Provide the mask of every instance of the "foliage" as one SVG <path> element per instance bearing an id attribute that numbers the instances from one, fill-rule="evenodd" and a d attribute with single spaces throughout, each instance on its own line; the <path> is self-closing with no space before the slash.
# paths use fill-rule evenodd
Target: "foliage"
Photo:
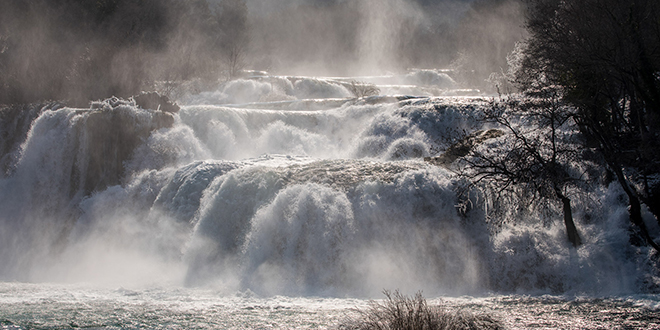
<path id="1" fill-rule="evenodd" d="M 163 80 L 169 82 L 196 77 L 211 78 L 217 74 L 226 53 L 224 49 L 234 49 L 232 55 L 237 53 L 233 40 L 246 33 L 246 14 L 236 15 L 236 9 L 246 11 L 244 0 L 223 0 L 216 11 L 206 0 L 112 0 L 94 1 L 72 0 L 9 0 L 4 2 L 0 15 L 0 103 L 21 103 L 47 99 L 67 99 L 75 105 L 85 105 L 91 99 L 100 99 L 112 96 L 128 97 L 153 88 L 154 81 Z"/>
<path id="2" fill-rule="evenodd" d="M 383 303 L 371 302 L 369 308 L 357 311 L 359 317 L 355 319 L 349 319 L 339 326 L 340 329 L 369 330 L 373 329 L 392 330 L 414 330 L 418 329 L 431 330 L 437 330 L 499 329 L 503 329 L 502 325 L 489 315 L 477 315 L 464 311 L 453 313 L 444 310 L 439 307 L 429 306 L 419 292 L 413 297 L 407 297 L 396 291 L 392 293 L 384 291 L 386 298 Z"/>
<path id="3" fill-rule="evenodd" d="M 250 13 L 244 0 L 3 0 L 0 11 L 0 103 L 22 103 L 49 99 L 68 100 L 77 105 L 86 105 L 89 99 L 103 99 L 111 96 L 126 97 L 158 86 L 166 94 L 174 96 L 187 80 L 200 79 L 217 82 L 217 78 L 235 79 L 249 63 L 256 69 L 354 74 L 374 63 L 374 55 L 390 67 L 374 68 L 393 71 L 410 68 L 445 67 L 460 56 L 470 61 L 455 72 L 463 76 L 462 81 L 482 85 L 486 76 L 503 65 L 504 56 L 521 36 L 520 18 L 521 0 L 482 0 L 450 5 L 444 1 L 436 2 L 395 1 L 389 3 L 389 9 L 375 10 L 370 1 L 295 1 L 290 4 L 263 2 Z"/>
<path id="4" fill-rule="evenodd" d="M 145 54 L 162 49 L 169 28 L 167 24 L 170 13 L 167 9 L 168 0 L 131 1 L 127 0 L 101 1 L 62 0 L 56 1 L 36 0 L 32 1 L 15 0 L 4 3 L 0 21 L 0 34 L 5 42 L 0 59 L 0 102 L 25 102 L 43 99 L 100 97 L 113 94 L 124 95 L 144 87 L 143 75 L 146 69 Z"/>
<path id="5" fill-rule="evenodd" d="M 630 219 L 641 231 L 647 242 L 658 251 L 660 247 L 649 237 L 641 216 L 641 203 L 646 204 L 659 222 L 660 220 L 660 160 L 660 37 L 660 3 L 654 0 L 633 0 L 629 1 L 607 0 L 531 0 L 527 26 L 530 34 L 523 61 L 515 81 L 522 90 L 533 90 L 540 85 L 560 85 L 564 91 L 562 99 L 576 107 L 575 120 L 581 132 L 585 137 L 584 146 L 596 150 L 627 194 L 630 205 Z"/>

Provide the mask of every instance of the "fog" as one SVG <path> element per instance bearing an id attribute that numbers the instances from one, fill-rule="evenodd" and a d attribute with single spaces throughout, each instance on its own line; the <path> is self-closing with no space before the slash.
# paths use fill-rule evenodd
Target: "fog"
<path id="1" fill-rule="evenodd" d="M 288 73 L 318 75 L 370 75 L 401 71 L 411 68 L 455 68 L 470 72 L 476 70 L 475 74 L 482 78 L 506 65 L 505 56 L 513 49 L 513 45 L 524 37 L 523 18 L 523 7 L 521 1 L 468 1 L 462 0 L 428 1 L 395 0 L 381 1 L 370 0 L 358 1 L 267 1 L 254 0 L 247 3 L 251 11 L 252 44 L 256 58 L 253 62 L 263 68 Z M 472 78 L 470 83 L 482 83 Z"/>
<path id="2" fill-rule="evenodd" d="M 113 96 L 127 97 L 145 90 L 163 89 L 158 83 L 196 79 L 213 82 L 235 79 L 243 69 L 262 70 L 280 74 L 349 76 L 372 75 L 406 71 L 411 68 L 438 68 L 455 70 L 454 78 L 466 87 L 489 89 L 485 79 L 493 72 L 506 71 L 506 56 L 524 36 L 522 2 L 518 0 L 464 0 L 427 1 L 421 0 L 354 1 L 284 0 L 273 1 L 257 0 L 115 1 L 91 3 L 71 0 L 49 1 L 3 0 L 0 18 L 0 103 L 31 102 L 48 99 L 68 100 L 73 104 L 85 105 L 88 101 Z"/>
<path id="3" fill-rule="evenodd" d="M 559 204 L 535 207 L 518 198 L 504 199 L 513 209 L 492 222 L 488 210 L 497 206 L 449 169 L 428 162 L 478 131 L 492 127 L 478 119 L 494 104 L 483 95 L 489 92 L 489 76 L 507 71 L 507 57 L 523 37 L 523 4 L 516 0 L 451 1 L 267 1 L 246 0 L 76 1 L 14 0 L 1 3 L 0 103 L 17 103 L 0 109 L 0 227 L 0 279 L 27 281 L 82 281 L 160 282 L 194 286 L 221 285 L 228 292 L 248 290 L 265 295 L 377 296 L 383 288 L 459 295 L 486 292 L 635 292 L 646 273 L 637 271 L 651 260 L 631 246 L 627 227 L 620 224 L 628 209 L 618 186 L 611 185 L 575 201 L 575 215 L 590 213 L 583 228 L 585 246 L 577 256 L 563 236 Z M 150 107 L 129 96 L 155 89 L 176 99 L 177 108 L 153 94 L 157 102 Z M 380 95 L 354 95 L 351 79 L 371 83 Z M 507 142 L 503 137 L 482 149 Z M 59 100 L 42 104 L 19 104 L 46 100 Z M 464 88 L 480 89 L 467 97 Z"/>

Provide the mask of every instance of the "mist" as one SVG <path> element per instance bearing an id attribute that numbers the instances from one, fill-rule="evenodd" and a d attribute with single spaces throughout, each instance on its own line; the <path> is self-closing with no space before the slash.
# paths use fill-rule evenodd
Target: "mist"
<path id="1" fill-rule="evenodd" d="M 269 294 L 343 294 L 352 290 L 369 296 L 408 277 L 410 268 L 417 274 L 407 290 L 419 285 L 439 292 L 483 287 L 488 281 L 470 250 L 483 247 L 484 228 L 464 228 L 455 214 L 449 174 L 440 169 L 429 170 L 422 164 L 377 166 L 362 159 L 392 162 L 432 156 L 474 128 L 469 107 L 428 104 L 448 111 L 422 115 L 423 105 L 401 113 L 391 102 L 405 102 L 409 97 L 396 95 L 440 95 L 464 88 L 483 88 L 490 73 L 505 70 L 506 55 L 521 36 L 522 5 L 516 1 L 281 1 L 119 1 L 100 2 L 11 0 L 3 3 L 1 26 L 2 103 L 16 103 L 2 111 L 2 175 L 3 237 L 9 237 L 2 255 L 5 277 L 31 280 L 137 278 L 171 269 L 172 280 L 196 286 L 224 278 L 234 289 L 247 287 Z M 157 102 L 148 107 L 135 95 L 152 89 L 172 97 L 185 107 L 180 111 Z M 350 91 L 353 78 L 380 85 L 386 98 L 364 99 Z M 252 104 L 267 110 L 222 108 L 225 104 Z M 413 229 L 399 233 L 387 228 L 405 225 Z M 329 167 L 340 174 L 317 175 Z M 437 262 L 424 262 L 428 255 L 438 255 Z M 306 243 L 311 239 L 322 245 L 316 249 Z M 304 276 L 289 280 L 302 267 Z M 322 273 L 320 264 L 336 268 Z M 378 273 L 382 267 L 390 269 L 389 276 Z M 277 230 L 276 241 L 267 236 Z M 375 239 L 385 237 L 391 245 Z M 416 250 L 409 255 L 398 250 Z M 429 227 L 436 235 L 424 234 Z"/>
<path id="2" fill-rule="evenodd" d="M 491 73 L 506 71 L 506 56 L 524 36 L 522 3 L 516 0 L 446 1 L 397 0 L 379 1 L 292 1 L 229 0 L 145 1 L 112 1 L 93 4 L 71 0 L 51 1 L 5 0 L 0 20 L 0 102 L 9 103 L 49 100 L 68 100 L 71 104 L 84 105 L 89 101 L 114 96 L 127 97 L 148 90 L 167 90 L 166 82 L 179 82 L 200 79 L 208 84 L 237 78 L 241 70 L 248 69 L 291 75 L 360 76 L 405 72 L 411 68 L 454 69 L 456 80 L 468 88 L 489 88 L 485 80 Z"/>
<path id="3" fill-rule="evenodd" d="M 148 269 L 176 269 L 174 277 L 189 284 L 206 283 L 218 271 L 241 281 L 237 286 L 258 287 L 271 295 L 283 291 L 293 294 L 321 293 L 329 286 L 348 291 L 361 275 L 372 279 L 364 294 L 371 294 L 406 277 L 405 268 L 420 270 L 415 285 L 429 280 L 450 262 L 458 274 L 446 274 L 441 288 L 479 286 L 484 280 L 473 257 L 451 261 L 448 255 L 427 266 L 423 258 L 445 248 L 463 256 L 476 243 L 449 213 L 454 205 L 427 203 L 431 199 L 452 200 L 446 173 L 396 165 L 383 175 L 371 173 L 370 165 L 351 161 L 365 158 L 392 161 L 432 156 L 475 126 L 458 117 L 463 108 L 441 117 L 424 115 L 419 125 L 386 103 L 408 99 L 400 94 L 440 95 L 464 88 L 488 88 L 486 79 L 491 73 L 505 70 L 506 56 L 521 37 L 522 3 L 513 0 L 471 1 L 420 1 L 398 0 L 327 1 L 187 0 L 82 2 L 73 0 L 49 1 L 4 0 L 0 23 L 0 103 L 14 103 L 2 110 L 2 192 L 6 233 L 17 233 L 3 253 L 6 277 L 40 278 L 44 269 L 55 278 L 108 278 L 109 269 L 99 266 L 104 258 L 137 276 Z M 293 283 L 258 284 L 266 276 L 287 278 L 294 269 L 271 260 L 297 263 L 291 255 L 270 255 L 267 245 L 309 253 L 295 247 L 316 236 L 325 246 L 305 257 L 309 273 L 298 290 Z M 355 182 L 342 175 L 332 179 L 338 191 L 322 186 L 329 180 L 312 174 L 326 165 L 341 173 L 361 168 L 372 183 Z M 268 154 L 332 160 L 310 164 L 307 158 L 274 159 L 290 164 L 272 171 L 245 165 Z M 191 109 L 171 108 L 159 101 L 148 107 L 135 95 L 154 89 Z M 377 217 L 394 224 L 402 218 L 417 230 L 400 236 L 371 221 Z M 278 223 L 288 223 L 278 237 L 299 237 L 297 242 L 269 242 L 264 230 Z M 370 198 L 373 188 L 395 197 L 403 189 L 404 198 L 388 197 L 396 209 L 377 199 L 363 206 L 360 198 Z M 260 101 L 267 111 L 215 108 L 219 104 L 248 104 Z M 374 85 L 374 94 L 355 95 L 355 79 Z M 382 229 L 382 236 L 408 244 L 382 245 L 367 233 Z M 422 202 L 408 195 L 407 186 L 419 184 L 427 188 Z M 313 279 L 326 276 L 316 268 L 319 263 L 338 267 L 321 285 Z M 447 242 L 422 234 L 425 225 L 446 233 Z M 395 250 L 407 248 L 421 249 L 402 266 L 395 265 L 407 258 Z M 290 181 L 290 170 L 309 176 L 307 181 Z M 403 172 L 417 170 L 425 182 L 415 182 Z M 381 277 L 377 270 L 384 264 L 392 270 L 392 277 Z M 381 92 L 396 97 L 357 101 Z M 220 271 L 218 265 L 234 263 L 236 258 L 254 265 L 235 264 Z M 301 234 L 309 222 L 327 224 Z M 341 226 L 335 236 L 324 236 L 334 225 Z M 324 210 L 305 219 L 306 210 Z M 339 248 L 336 241 L 358 241 Z M 171 196 L 193 193 L 181 201 Z M 300 209 L 286 209 L 289 202 L 299 205 Z M 271 111 L 304 110 L 297 114 Z M 156 227 L 157 236 L 146 234 Z M 444 130 L 428 130 L 440 124 Z M 442 220 L 432 225 L 431 216 Z M 259 196 L 245 201 L 246 194 Z"/>
<path id="4" fill-rule="evenodd" d="M 473 77 L 465 77 L 465 82 L 483 87 L 483 81 L 491 73 L 506 70 L 506 55 L 513 50 L 514 43 L 524 38 L 524 18 L 522 1 L 411 1 L 403 0 L 381 1 L 299 1 L 266 2 L 254 0 L 247 3 L 251 11 L 252 44 L 256 51 L 254 63 L 261 69 L 290 74 L 331 75 L 373 75 L 405 71 L 412 68 L 455 68 Z M 269 53 L 269 57 L 260 57 L 259 53 Z"/>
<path id="5" fill-rule="evenodd" d="M 604 5 L 592 11 L 592 1 L 449 0 L 0 0 L 0 329 L 125 328 L 356 328 L 342 320 L 352 313 L 363 319 L 382 308 L 370 299 L 396 297 L 386 306 L 422 307 L 451 316 L 462 326 L 466 309 L 511 329 L 547 328 L 621 328 L 657 326 L 660 294 L 657 239 L 660 235 L 656 162 L 657 80 L 647 65 L 657 68 L 658 5 L 652 1 L 593 0 Z M 601 50 L 620 43 L 632 45 L 612 55 Z"/>

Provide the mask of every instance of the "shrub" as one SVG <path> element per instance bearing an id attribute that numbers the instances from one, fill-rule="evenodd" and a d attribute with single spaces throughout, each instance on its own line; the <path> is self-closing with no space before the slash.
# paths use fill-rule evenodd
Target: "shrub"
<path id="1" fill-rule="evenodd" d="M 483 314 L 475 314 L 462 310 L 455 312 L 446 311 L 439 306 L 429 306 L 420 292 L 411 297 L 407 297 L 396 291 L 392 293 L 384 291 L 386 298 L 382 303 L 371 301 L 368 308 L 361 310 L 356 310 L 357 317 L 347 319 L 340 325 L 338 329 L 355 330 L 369 330 L 373 329 L 390 330 L 413 330 L 417 329 L 432 330 L 455 330 L 504 329 L 500 323 L 491 316 Z"/>
<path id="2" fill-rule="evenodd" d="M 353 80 L 345 87 L 357 98 L 372 96 L 380 94 L 380 89 L 376 85 L 372 84 L 364 83 Z"/>

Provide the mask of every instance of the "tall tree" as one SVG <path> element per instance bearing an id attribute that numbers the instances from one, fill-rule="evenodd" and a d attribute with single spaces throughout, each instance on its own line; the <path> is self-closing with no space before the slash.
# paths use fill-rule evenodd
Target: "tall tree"
<path id="1" fill-rule="evenodd" d="M 530 35 L 524 61 L 517 78 L 520 86 L 526 89 L 542 80 L 544 84 L 555 84 L 563 87 L 565 99 L 578 109 L 575 117 L 581 131 L 587 139 L 587 146 L 595 148 L 601 155 L 628 197 L 631 222 L 636 225 L 649 245 L 660 251 L 660 247 L 651 238 L 642 219 L 641 204 L 645 204 L 660 223 L 660 124 L 660 2 L 653 0 L 530 0 L 528 21 L 527 25 Z"/>

